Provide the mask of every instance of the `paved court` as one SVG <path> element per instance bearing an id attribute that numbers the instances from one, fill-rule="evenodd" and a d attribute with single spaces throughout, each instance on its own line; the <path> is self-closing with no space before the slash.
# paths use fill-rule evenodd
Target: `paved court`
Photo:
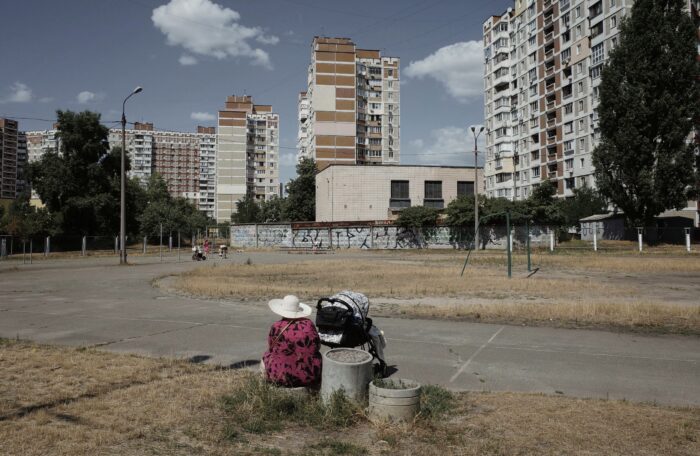
<path id="1" fill-rule="evenodd" d="M 216 301 L 171 296 L 151 285 L 154 278 L 187 270 L 204 263 L 176 262 L 173 257 L 160 264 L 157 258 L 133 258 L 134 265 L 119 267 L 115 258 L 90 258 L 86 260 L 48 260 L 29 265 L 7 262 L 0 263 L 0 337 L 28 339 L 39 342 L 76 346 L 96 346 L 108 351 L 136 353 L 152 356 L 184 357 L 208 362 L 237 366 L 258 360 L 265 347 L 267 330 L 275 318 L 263 303 Z M 442 321 L 377 318 L 375 323 L 384 330 L 388 340 L 387 361 L 398 370 L 394 375 L 442 385 L 458 390 L 524 391 L 582 397 L 616 398 L 679 405 L 700 405 L 700 338 L 680 336 L 647 336 L 599 331 L 523 327 Z M 311 258 L 275 253 L 249 253 L 227 261 L 242 262 L 250 256 L 255 263 L 306 260 Z M 334 254 L 333 259 L 357 257 L 363 253 Z"/>

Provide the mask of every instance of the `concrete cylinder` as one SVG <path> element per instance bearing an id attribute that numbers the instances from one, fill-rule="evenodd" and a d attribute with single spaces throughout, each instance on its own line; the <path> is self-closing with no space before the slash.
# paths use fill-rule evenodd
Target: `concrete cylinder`
<path id="1" fill-rule="evenodd" d="M 403 379 L 389 380 L 383 380 L 383 382 L 392 384 L 392 387 L 380 387 L 376 385 L 374 381 L 370 383 L 369 390 L 369 415 L 371 420 L 390 421 L 411 421 L 420 409 L 421 385 L 414 381 Z"/>
<path id="2" fill-rule="evenodd" d="M 322 400 L 327 403 L 335 391 L 342 389 L 347 398 L 359 403 L 366 403 L 368 385 L 372 379 L 373 369 L 372 362 L 373 356 L 366 351 L 352 348 L 335 348 L 323 354 L 323 360 L 321 394 Z M 354 358 L 359 361 L 342 361 L 343 358 Z"/>

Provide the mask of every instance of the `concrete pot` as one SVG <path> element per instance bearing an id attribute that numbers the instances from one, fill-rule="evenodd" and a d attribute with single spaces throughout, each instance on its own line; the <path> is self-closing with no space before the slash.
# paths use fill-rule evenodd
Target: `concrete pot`
<path id="1" fill-rule="evenodd" d="M 366 403 L 367 397 L 367 387 L 372 378 L 373 370 L 372 362 L 373 358 L 371 354 L 363 350 L 348 348 L 335 348 L 323 354 L 322 380 L 321 387 L 321 396 L 323 401 L 327 402 L 335 391 L 342 389 L 347 398 L 358 403 Z M 334 354 L 341 355 L 347 355 L 356 357 L 362 361 L 351 361 L 347 362 L 334 359 Z"/>
<path id="2" fill-rule="evenodd" d="M 375 385 L 374 381 L 369 384 L 369 418 L 376 421 L 411 421 L 420 410 L 421 385 L 413 380 L 399 379 L 394 379 L 393 383 L 406 386 L 400 389 L 379 387 Z"/>

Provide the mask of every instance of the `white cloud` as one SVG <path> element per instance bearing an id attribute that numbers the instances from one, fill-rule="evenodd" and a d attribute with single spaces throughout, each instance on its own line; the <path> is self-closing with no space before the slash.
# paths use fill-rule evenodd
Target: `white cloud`
<path id="1" fill-rule="evenodd" d="M 216 118 L 213 114 L 206 112 L 192 112 L 190 116 L 190 117 L 193 120 L 205 122 L 203 121 L 212 121 L 216 119 Z"/>
<path id="2" fill-rule="evenodd" d="M 401 158 L 402 163 L 407 163 L 433 165 L 466 166 L 472 166 L 474 160 L 473 149 L 474 145 L 472 133 L 465 128 L 449 126 L 432 130 L 429 140 L 417 139 L 410 140 L 402 152 L 405 156 Z M 479 137 L 477 146 L 479 151 L 484 151 L 485 136 L 483 132 Z M 479 165 L 483 160 L 483 154 L 479 152 Z"/>
<path id="3" fill-rule="evenodd" d="M 247 27 L 239 23 L 240 15 L 237 11 L 224 7 L 209 0 L 171 0 L 168 4 L 155 8 L 151 18 L 154 24 L 167 38 L 167 44 L 174 46 L 181 46 L 188 51 L 194 54 L 208 56 L 221 59 L 228 57 L 243 57 L 252 59 L 253 64 L 260 65 L 268 68 L 272 67 L 268 53 L 261 49 L 252 47 L 249 41 L 254 40 L 262 44 L 273 45 L 280 41 L 278 37 L 266 35 L 260 27 Z"/>
<path id="4" fill-rule="evenodd" d="M 79 104 L 87 104 L 91 102 L 96 100 L 97 96 L 95 93 L 88 91 L 83 91 L 78 94 L 76 98 Z"/>
<path id="5" fill-rule="evenodd" d="M 179 59 L 179 63 L 184 66 L 195 65 L 198 63 L 197 59 L 194 57 L 189 55 L 183 54 Z"/>
<path id="6" fill-rule="evenodd" d="M 16 82 L 10 86 L 10 93 L 7 97 L 2 100 L 3 102 L 22 103 L 26 103 L 32 101 L 34 97 L 32 90 L 25 84 L 20 82 Z"/>
<path id="7" fill-rule="evenodd" d="M 456 43 L 439 49 L 434 53 L 422 60 L 411 62 L 404 71 L 404 75 L 409 78 L 419 78 L 430 77 L 435 79 L 443 85 L 449 94 L 461 102 L 465 102 L 483 95 L 483 47 L 481 41 L 469 41 Z"/>

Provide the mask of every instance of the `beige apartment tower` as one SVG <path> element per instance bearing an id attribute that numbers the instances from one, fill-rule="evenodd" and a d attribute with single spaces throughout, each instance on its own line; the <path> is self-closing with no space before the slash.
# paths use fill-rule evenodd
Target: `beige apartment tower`
<path id="1" fill-rule="evenodd" d="M 592 162 L 592 152 L 599 140 L 597 107 L 600 101 L 599 88 L 602 68 L 610 52 L 619 42 L 620 24 L 632 6 L 633 0 L 515 0 L 514 6 L 500 16 L 492 16 L 483 25 L 485 59 L 485 117 L 488 130 L 486 138 L 486 163 L 484 171 L 487 196 L 514 199 L 526 199 L 535 187 L 545 180 L 554 181 L 559 197 L 571 196 L 575 188 L 595 186 Z"/>
<path id="2" fill-rule="evenodd" d="M 343 164 L 398 164 L 400 159 L 400 114 L 399 59 L 394 57 L 382 57 L 380 51 L 359 49 L 349 38 L 337 38 L 315 37 L 312 44 L 311 62 L 308 71 L 308 90 L 299 94 L 299 119 L 298 158 L 314 158 L 320 170 L 332 163 Z"/>
<path id="3" fill-rule="evenodd" d="M 272 105 L 255 105 L 251 96 L 228 96 L 223 110 L 218 113 L 218 122 L 216 172 L 216 222 L 231 222 L 231 216 L 236 210 L 236 203 L 248 194 L 259 200 L 268 200 L 277 195 L 279 190 L 279 115 L 272 112 Z"/>

